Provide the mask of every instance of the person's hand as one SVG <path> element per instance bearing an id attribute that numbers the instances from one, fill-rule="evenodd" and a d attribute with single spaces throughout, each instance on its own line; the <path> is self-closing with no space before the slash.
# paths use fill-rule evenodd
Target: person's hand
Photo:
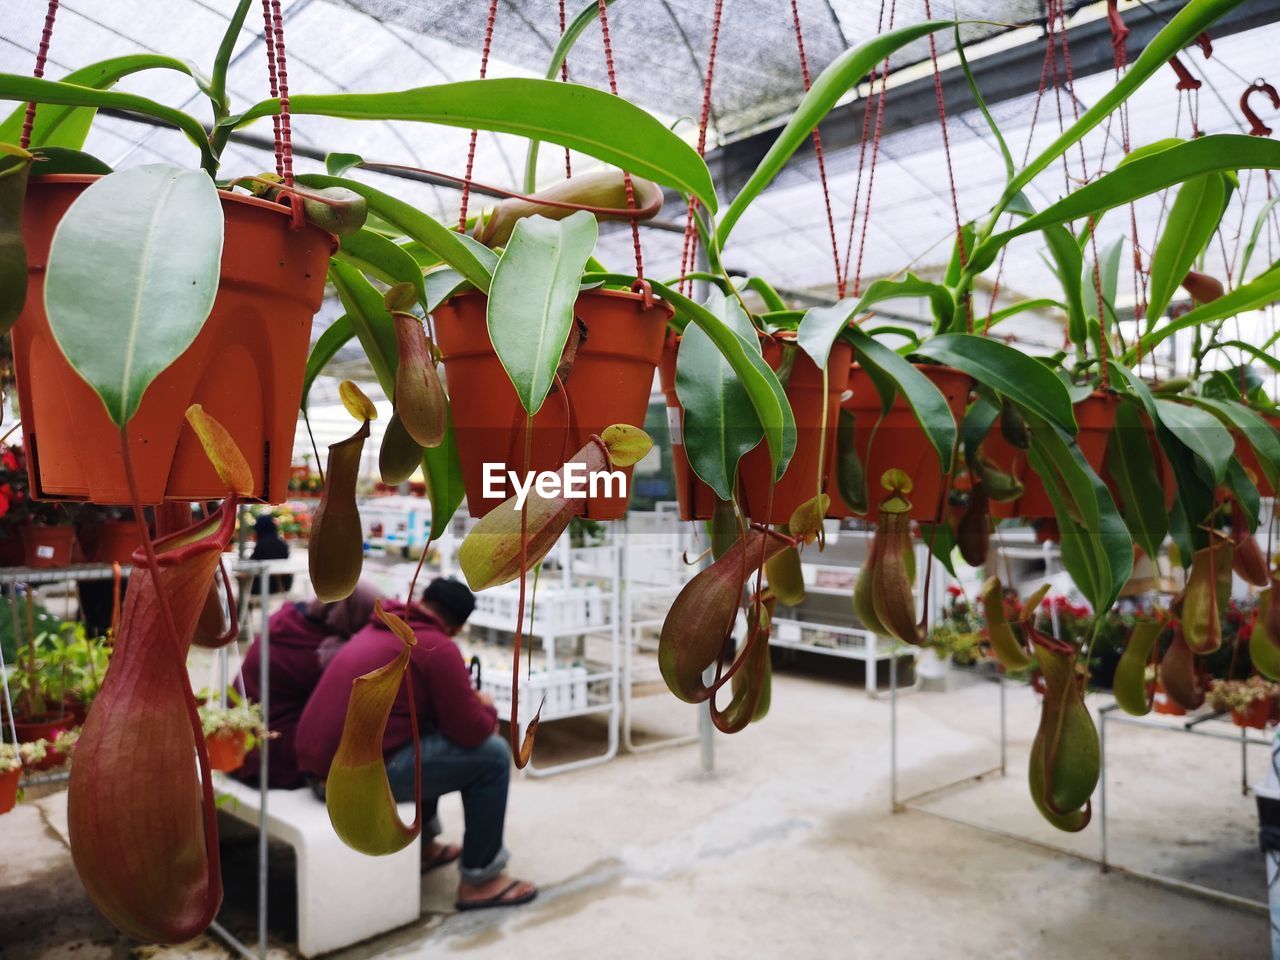
<path id="1" fill-rule="evenodd" d="M 492 696 L 485 692 L 481 691 L 477 691 L 476 694 L 478 700 L 485 706 L 493 708 L 495 705 Z"/>

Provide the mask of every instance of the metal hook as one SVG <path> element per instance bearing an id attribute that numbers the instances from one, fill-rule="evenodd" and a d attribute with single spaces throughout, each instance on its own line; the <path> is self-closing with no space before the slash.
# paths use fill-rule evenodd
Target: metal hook
<path id="1" fill-rule="evenodd" d="M 1242 93 L 1240 100 L 1240 107 L 1242 112 L 1251 125 L 1250 136 L 1270 136 L 1273 132 L 1271 128 L 1266 125 L 1250 105 L 1250 98 L 1256 93 L 1262 93 L 1266 95 L 1275 109 L 1280 111 L 1280 94 L 1274 86 L 1259 78 Z"/>

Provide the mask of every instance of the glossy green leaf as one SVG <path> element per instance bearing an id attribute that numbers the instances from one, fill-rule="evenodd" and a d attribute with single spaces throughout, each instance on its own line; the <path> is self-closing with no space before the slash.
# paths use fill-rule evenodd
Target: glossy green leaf
<path id="1" fill-rule="evenodd" d="M 105 175 L 112 172 L 112 168 L 97 158 L 85 152 L 68 148 L 44 146 L 35 151 L 39 157 L 38 174 L 42 176 L 54 174 L 78 174 Z"/>
<path id="2" fill-rule="evenodd" d="M 200 151 L 202 166 L 207 170 L 215 170 L 217 163 L 203 126 L 191 115 L 143 97 L 121 92 L 94 89 L 89 87 L 10 74 L 0 73 L 0 100 L 36 101 L 42 105 L 51 104 L 75 107 L 112 108 L 153 118 L 182 131 Z M 70 121 L 81 124 L 74 135 L 51 137 L 52 144 L 78 148 L 83 142 L 82 131 L 88 133 L 82 119 Z"/>
<path id="3" fill-rule="evenodd" d="M 51 244 L 45 287 L 46 310 L 53 335 L 75 370 L 100 395 L 111 421 L 122 426 L 134 415 L 149 384 L 191 345 L 211 311 L 218 288 L 223 240 L 223 215 L 216 189 L 205 173 L 164 165 L 149 165 L 112 174 L 87 187 L 62 218 Z"/>
<path id="4" fill-rule="evenodd" d="M 82 148 L 96 113 L 96 109 L 48 103 L 38 107 L 30 141 L 32 147 L 58 146 L 78 150 Z M 108 59 L 76 70 L 63 77 L 61 82 L 97 90 L 107 89 L 125 76 L 151 69 L 165 69 L 191 75 L 191 65 L 171 57 L 152 54 L 135 54 Z M 18 143 L 27 106 L 23 102 L 0 125 L 0 142 Z"/>
<path id="5" fill-rule="evenodd" d="M 22 230 L 22 216 L 29 174 L 32 163 L 32 155 L 21 148 L 0 144 L 0 335 L 7 333 L 14 325 L 22 311 L 27 296 L 28 280 L 27 260 Z"/>
<path id="6" fill-rule="evenodd" d="M 1066 311 L 1066 305 L 1059 301 L 1046 298 L 1036 298 L 1022 301 L 996 311 L 992 313 L 989 319 L 984 320 L 984 326 L 988 329 L 1004 320 L 1024 312 L 1041 311 L 1052 309 Z"/>
<path id="7" fill-rule="evenodd" d="M 1042 232 L 1046 242 L 1046 247 L 1054 261 L 1068 315 L 1068 336 L 1071 342 L 1082 347 L 1087 340 L 1087 325 L 1082 297 L 1081 275 L 1083 267 L 1082 252 L 1071 232 L 1058 223 L 1046 227 Z"/>
<path id="8" fill-rule="evenodd" d="M 1245 440 L 1254 450 L 1266 480 L 1274 488 L 1280 488 L 1280 435 L 1269 423 L 1253 410 L 1236 400 L 1224 400 L 1205 397 L 1195 397 L 1191 402 L 1211 412 L 1223 423 L 1242 434 Z"/>
<path id="9" fill-rule="evenodd" d="M 587 27 L 599 17 L 600 7 L 598 0 L 587 0 L 586 4 L 576 16 L 567 23 L 553 52 L 544 76 L 546 80 L 553 81 L 558 77 L 562 65 L 575 44 Z M 523 187 L 525 193 L 534 193 L 537 189 L 537 159 L 541 142 L 533 138 L 528 144 Z M 611 5 L 616 0 L 605 0 L 605 6 Z"/>
<path id="10" fill-rule="evenodd" d="M 226 77 L 242 27 L 254 0 L 239 0 L 235 9 L 230 16 L 214 59 L 208 94 L 218 115 L 225 115 L 226 107 Z"/>
<path id="11" fill-rule="evenodd" d="M 349 315 L 343 314 L 330 324 L 313 345 L 307 361 L 300 407 L 304 412 L 307 408 L 310 390 L 316 378 L 337 352 L 356 335 Z"/>
<path id="12" fill-rule="evenodd" d="M 875 304 L 900 299 L 912 299 L 923 298 L 928 299 L 939 329 L 949 323 L 953 313 L 954 303 L 952 291 L 944 285 L 924 280 L 909 272 L 901 279 L 879 279 L 870 283 L 851 311 L 853 316 L 869 311 Z"/>
<path id="13" fill-rule="evenodd" d="M 744 385 L 707 333 L 695 323 L 686 327 L 678 352 L 676 386 L 677 395 L 684 410 L 682 428 L 690 464 L 696 474 L 714 490 L 721 501 L 732 500 L 739 459 L 763 440 L 763 432 Z M 705 307 L 720 320 L 759 352 L 759 341 L 755 329 L 735 298 L 727 298 L 718 288 L 711 287 Z"/>
<path id="14" fill-rule="evenodd" d="M 1063 383 L 1041 362 L 998 340 L 967 334 L 946 334 L 929 339 L 917 349 L 918 353 L 935 361 L 960 369 L 979 382 L 1024 408 L 1032 411 L 1072 435 L 1077 431 L 1070 397 Z"/>
<path id="15" fill-rule="evenodd" d="M 412 256 L 396 243 L 366 228 L 340 237 L 339 249 L 335 254 L 336 259 L 356 267 L 366 274 L 386 284 L 409 283 L 414 287 L 417 300 L 425 306 L 427 299 L 422 270 Z"/>
<path id="16" fill-rule="evenodd" d="M 625 100 L 594 88 L 549 80 L 518 78 L 489 78 L 379 93 L 296 94 L 289 99 L 293 115 L 315 115 L 354 120 L 426 122 L 514 135 L 557 143 L 699 199 L 713 213 L 718 207 L 711 175 L 696 151 L 653 116 Z M 270 99 L 227 121 L 232 128 L 279 113 L 279 100 Z"/>
<path id="17" fill-rule="evenodd" d="M 765 190 L 821 121 L 846 93 L 897 50 L 936 31 L 952 26 L 953 21 L 935 20 L 911 25 L 882 33 L 867 42 L 842 53 L 819 74 L 749 179 L 728 207 L 716 230 L 716 246 L 723 248 L 735 224 L 754 200 Z"/>
<path id="18" fill-rule="evenodd" d="M 1156 398 L 1156 404 L 1162 424 L 1205 465 L 1215 484 L 1221 484 L 1225 477 L 1228 463 L 1234 452 L 1234 441 L 1230 434 L 1214 415 L 1201 409 L 1170 400 Z"/>
<path id="19" fill-rule="evenodd" d="M 1146 315 L 1148 328 L 1163 315 L 1179 286 L 1211 238 L 1221 220 L 1227 199 L 1225 179 L 1217 173 L 1195 177 L 1182 184 L 1169 211 L 1162 234 L 1152 256 L 1150 267 L 1150 282 Z"/>
<path id="20" fill-rule="evenodd" d="M 1238 272 L 1239 278 L 1247 276 L 1248 269 L 1260 238 L 1263 232 L 1271 221 L 1272 214 L 1277 204 L 1280 204 L 1280 194 L 1270 198 L 1259 211 L 1254 223 L 1249 239 L 1244 248 Z"/>
<path id="21" fill-rule="evenodd" d="M 579 280 L 597 239 L 598 227 L 593 215 L 581 210 L 560 221 L 534 216 L 519 221 L 495 269 L 487 305 L 487 325 L 492 344 L 526 411 L 531 417 L 539 411 L 551 387 L 573 323 L 573 311 L 579 290 Z"/>
<path id="22" fill-rule="evenodd" d="M 407 204 L 360 181 L 318 174 L 307 174 L 298 176 L 297 182 L 305 187 L 318 188 L 340 186 L 352 190 L 365 198 L 370 212 L 434 252 L 480 290 L 488 291 L 492 268 L 477 248 L 486 249 L 445 226 L 426 214 Z"/>
<path id="23" fill-rule="evenodd" d="M 897 353 L 874 340 L 855 327 L 849 329 L 847 335 L 854 346 L 858 362 L 869 372 L 875 370 L 882 379 L 890 381 L 906 401 L 946 469 L 954 460 L 957 438 L 957 425 L 945 397 L 927 377 Z"/>
<path id="24" fill-rule="evenodd" d="M 1163 497 L 1153 494 L 1163 489 L 1163 482 L 1158 473 L 1145 425 L 1136 406 L 1129 402 L 1121 402 L 1116 409 L 1116 422 L 1107 445 L 1106 463 L 1124 511 L 1124 521 L 1133 538 L 1149 557 L 1156 557 L 1168 533 L 1168 517 Z"/>

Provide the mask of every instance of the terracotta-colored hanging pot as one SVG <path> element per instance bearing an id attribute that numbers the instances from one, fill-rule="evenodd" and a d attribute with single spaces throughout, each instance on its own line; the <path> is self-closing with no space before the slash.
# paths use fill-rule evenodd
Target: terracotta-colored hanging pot
<path id="1" fill-rule="evenodd" d="M 210 316 L 191 346 L 151 384 L 129 426 L 130 448 L 142 502 L 220 499 L 227 491 L 183 415 L 190 404 L 197 403 L 227 427 L 253 470 L 255 499 L 278 503 L 286 498 L 293 442 L 313 316 L 321 302 L 333 237 L 309 223 L 294 231 L 286 208 L 264 200 L 222 192 L 225 232 L 220 287 Z M 77 375 L 53 339 L 44 310 L 44 274 L 53 233 L 65 211 L 97 177 L 66 174 L 31 178 L 23 211 L 23 231 L 30 280 L 25 307 L 12 332 L 14 360 L 32 492 L 40 499 L 68 499 L 117 504 L 130 501 L 117 433 L 96 393 Z"/>
<path id="2" fill-rule="evenodd" d="M 50 568 L 67 566 L 75 560 L 76 546 L 76 532 L 74 527 L 68 524 L 60 525 L 44 525 L 26 524 L 19 529 L 24 549 L 24 562 L 27 567 L 36 568 Z"/>
<path id="3" fill-rule="evenodd" d="M 146 532 L 136 521 L 122 520 L 102 521 L 96 525 L 97 545 L 95 556 L 97 562 L 102 563 L 118 562 L 123 565 L 132 563 L 133 554 L 142 544 Z"/>
<path id="4" fill-rule="evenodd" d="M 1237 432 L 1235 454 L 1244 468 L 1252 477 L 1258 488 L 1259 492 L 1262 496 L 1275 496 L 1275 491 L 1262 470 L 1254 448 Z M 1274 431 L 1280 432 L 1280 416 L 1264 415 L 1264 418 Z"/>
<path id="5" fill-rule="evenodd" d="M 58 732 L 79 726 L 71 715 L 66 713 L 51 719 L 47 716 L 31 718 L 24 721 L 14 721 L 19 743 L 33 743 L 43 739 L 51 744 Z M 43 759 L 31 765 L 32 769 L 39 771 L 46 770 L 59 766 L 65 762 L 66 757 L 49 746 Z"/>
<path id="6" fill-rule="evenodd" d="M 1153 699 L 1153 705 L 1156 713 L 1174 716 L 1185 716 L 1186 710 L 1169 697 L 1162 683 L 1156 681 Z"/>
<path id="7" fill-rule="evenodd" d="M 17 795 L 22 772 L 22 768 L 17 768 L 0 774 L 0 816 L 14 809 L 17 801 Z"/>
<path id="8" fill-rule="evenodd" d="M 912 502 L 911 519 L 933 522 L 948 515 L 946 503 L 948 465 L 943 465 L 905 398 L 899 394 L 887 414 L 881 420 L 881 398 L 867 372 L 855 363 L 849 377 L 849 395 L 841 405 L 855 416 L 854 443 L 866 475 L 870 505 L 874 506 L 882 498 L 881 477 L 890 469 L 901 469 L 911 478 L 913 486 L 909 498 Z M 961 371 L 943 366 L 919 364 L 918 368 L 943 394 L 957 424 L 964 415 L 972 379 Z M 851 517 L 857 514 L 839 497 L 834 472 L 828 487 L 833 496 L 830 516 Z"/>
<path id="9" fill-rule="evenodd" d="M 237 731 L 220 731 L 206 735 L 206 741 L 211 769 L 228 773 L 238 770 L 244 763 L 247 752 L 248 732 L 236 730 Z"/>
<path id="10" fill-rule="evenodd" d="M 574 315 L 587 329 L 562 387 L 554 387 L 533 421 L 529 470 L 555 471 L 594 434 L 617 422 L 642 427 L 668 321 L 674 314 L 669 304 L 627 291 L 593 290 L 579 294 Z M 525 472 L 526 413 L 490 341 L 486 321 L 487 297 L 474 291 L 458 294 L 439 306 L 433 313 L 436 342 L 441 351 L 468 508 L 472 517 L 482 517 L 514 492 L 506 482 L 506 471 Z M 629 498 L 616 494 L 587 498 L 586 517 L 596 520 L 614 520 L 624 516 Z M 501 496 L 484 497 L 485 464 L 493 464 L 502 470 Z M 624 469 L 630 492 L 632 468 Z"/>
<path id="11" fill-rule="evenodd" d="M 738 465 L 743 509 L 754 522 L 787 523 L 797 507 L 816 496 L 820 489 L 834 497 L 828 478 L 833 469 L 840 397 L 847 388 L 852 349 L 848 343 L 838 342 L 831 349 L 827 373 L 825 435 L 823 431 L 823 373 L 808 355 L 794 346 L 794 334 L 787 332 L 761 338 L 763 359 L 775 370 L 781 367 L 787 350 L 795 350 L 789 374 L 783 385 L 797 425 L 796 448 L 786 470 L 775 484 L 767 446 L 762 443 L 744 456 Z M 672 337 L 664 349 L 660 372 L 672 437 L 673 470 L 682 520 L 709 519 L 714 509 L 716 495 L 691 469 L 682 440 L 682 410 L 675 387 L 679 339 Z"/>
<path id="12" fill-rule="evenodd" d="M 1271 719 L 1273 703 L 1273 698 L 1268 697 L 1255 700 L 1244 710 L 1236 709 L 1232 710 L 1232 718 L 1234 723 L 1242 728 L 1265 729 Z"/>

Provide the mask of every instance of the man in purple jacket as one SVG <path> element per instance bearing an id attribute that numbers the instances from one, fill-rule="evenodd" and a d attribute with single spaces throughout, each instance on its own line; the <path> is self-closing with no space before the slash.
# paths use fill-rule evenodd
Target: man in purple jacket
<path id="1" fill-rule="evenodd" d="M 424 590 L 421 603 L 408 607 L 391 601 L 383 608 L 407 620 L 418 640 L 411 653 L 407 681 L 412 682 L 420 729 L 412 730 L 406 690 L 402 687 L 389 715 L 383 746 L 389 782 L 399 803 L 413 800 L 415 778 L 421 776 L 424 808 L 423 872 L 461 858 L 457 908 L 461 910 L 526 903 L 536 897 L 536 887 L 525 881 L 514 880 L 502 873 L 510 857 L 502 842 L 510 773 L 510 753 L 505 741 L 496 735 L 497 717 L 491 698 L 473 688 L 469 671 L 454 640 L 476 605 L 469 588 L 454 579 L 439 578 Z M 385 665 L 400 653 L 402 642 L 376 616 L 343 646 L 326 669 L 300 720 L 296 739 L 299 767 L 316 780 L 324 780 L 339 745 L 353 680 Z M 462 794 L 465 828 L 462 848 L 436 840 L 442 829 L 436 811 L 438 797 L 456 790 Z M 420 736 L 421 768 L 414 768 L 413 737 Z"/>

